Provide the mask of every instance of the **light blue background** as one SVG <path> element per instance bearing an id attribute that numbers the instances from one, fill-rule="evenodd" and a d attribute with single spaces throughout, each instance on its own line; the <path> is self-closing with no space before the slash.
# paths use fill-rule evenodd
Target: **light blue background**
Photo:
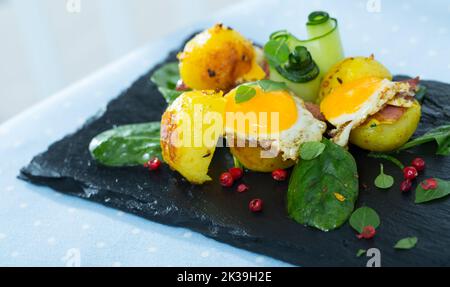
<path id="1" fill-rule="evenodd" d="M 207 18 L 204 23 L 199 23 L 162 40 L 151 43 L 103 69 L 0 126 L 0 266 L 61 266 L 72 265 L 91 266 L 288 266 L 282 262 L 222 244 L 185 229 L 168 227 L 73 197 L 65 196 L 46 188 L 34 186 L 16 179 L 19 169 L 28 163 L 34 155 L 46 149 L 48 145 L 80 127 L 85 120 L 105 107 L 106 103 L 129 85 L 140 75 L 166 56 L 168 51 L 177 47 L 187 34 L 220 21 L 235 28 L 248 37 L 262 44 L 272 31 L 285 28 L 300 36 L 305 35 L 304 24 L 309 12 L 320 9 L 325 10 L 339 19 L 346 56 L 368 55 L 372 53 L 395 74 L 403 73 L 424 78 L 450 82 L 450 1 L 379 1 L 381 10 L 366 7 L 369 1 L 344 1 L 249 1 Z"/>

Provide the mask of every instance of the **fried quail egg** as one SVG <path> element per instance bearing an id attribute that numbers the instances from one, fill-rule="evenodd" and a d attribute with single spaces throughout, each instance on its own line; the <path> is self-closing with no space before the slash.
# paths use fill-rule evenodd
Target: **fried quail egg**
<path id="1" fill-rule="evenodd" d="M 323 99 L 320 105 L 321 111 L 327 120 L 337 128 L 332 131 L 333 140 L 337 145 L 346 146 L 348 143 L 350 134 L 352 130 L 365 122 L 368 117 L 377 113 L 387 105 L 391 105 L 399 107 L 411 107 L 413 103 L 413 98 L 414 94 L 411 90 L 410 84 L 406 82 L 394 82 L 386 79 L 382 79 L 374 77 L 368 77 L 344 84 Z"/>

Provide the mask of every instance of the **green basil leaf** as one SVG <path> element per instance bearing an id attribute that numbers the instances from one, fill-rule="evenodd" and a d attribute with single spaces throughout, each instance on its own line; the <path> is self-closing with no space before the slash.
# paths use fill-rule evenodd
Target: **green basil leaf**
<path id="1" fill-rule="evenodd" d="M 238 104 L 248 101 L 253 98 L 256 94 L 256 90 L 252 87 L 247 85 L 242 85 L 238 87 L 236 91 L 235 102 Z"/>
<path id="2" fill-rule="evenodd" d="M 401 249 L 406 250 L 411 249 L 415 247 L 418 241 L 418 238 L 416 237 L 406 237 L 408 238 L 404 238 L 398 241 L 394 247 L 396 249 Z"/>
<path id="3" fill-rule="evenodd" d="M 93 138 L 89 146 L 89 149 L 93 158 L 103 165 L 116 167 L 141 165 L 156 156 L 161 157 L 160 138 L 160 122 L 149 122 L 151 123 L 136 124 L 120 126 L 102 133 Z"/>
<path id="4" fill-rule="evenodd" d="M 284 90 L 288 90 L 288 87 L 285 82 L 278 82 L 270 80 L 261 80 L 256 83 L 261 87 L 262 91 L 263 90 L 266 92 L 277 91 Z"/>
<path id="5" fill-rule="evenodd" d="M 362 207 L 353 212 L 353 213 L 350 218 L 349 223 L 358 233 L 362 233 L 363 229 L 367 226 L 371 226 L 375 228 L 376 229 L 380 224 L 380 219 L 376 211 L 373 209 L 369 207 Z"/>
<path id="6" fill-rule="evenodd" d="M 366 254 L 367 251 L 363 249 L 359 249 L 357 252 L 356 256 L 359 257 L 360 257 L 365 254 Z"/>
<path id="7" fill-rule="evenodd" d="M 154 72 L 151 77 L 151 81 L 157 85 L 159 91 L 163 96 L 168 104 L 170 104 L 184 92 L 176 90 L 177 83 L 180 78 L 178 63 L 173 62 L 164 65 Z"/>
<path id="8" fill-rule="evenodd" d="M 398 150 L 408 149 L 419 145 L 433 141 L 436 141 L 438 148 L 436 152 L 437 155 L 441 155 L 446 156 L 450 155 L 450 124 L 448 125 L 444 125 L 433 129 L 421 136 L 410 141 L 403 146 Z"/>
<path id="9" fill-rule="evenodd" d="M 325 149 L 326 145 L 320 142 L 305 142 L 307 143 L 303 143 L 300 147 L 300 157 L 304 160 L 311 160 L 321 155 L 322 153 Z"/>
<path id="10" fill-rule="evenodd" d="M 394 179 L 392 176 L 384 174 L 384 167 L 382 163 L 381 166 L 381 170 L 380 175 L 378 175 L 374 182 L 375 186 L 381 189 L 388 189 L 392 187 L 394 183 Z"/>
<path id="11" fill-rule="evenodd" d="M 151 81 L 157 85 L 159 87 L 164 87 L 170 89 L 175 89 L 178 81 L 180 78 L 178 63 L 174 62 L 172 62 L 164 65 L 154 72 L 151 77 Z"/>
<path id="12" fill-rule="evenodd" d="M 293 170 L 289 184 L 287 197 L 288 211 L 289 216 L 299 223 L 314 227 L 324 231 L 336 229 L 346 222 L 354 209 L 354 205 L 358 195 L 358 178 L 357 167 L 354 159 L 350 153 L 343 148 L 326 139 L 322 139 L 325 146 L 324 151 L 316 158 L 308 161 L 300 160 Z"/>
<path id="13" fill-rule="evenodd" d="M 415 203 L 419 204 L 442 198 L 449 195 L 450 193 L 450 182 L 440 179 L 435 179 L 437 182 L 437 188 L 435 189 L 431 189 L 425 190 L 422 186 L 422 184 L 419 184 L 416 189 L 415 199 Z"/>
<path id="14" fill-rule="evenodd" d="M 270 40 L 269 40 L 264 47 L 264 52 L 266 57 L 269 62 L 275 66 L 281 65 L 282 64 L 289 60 L 290 51 L 288 46 L 284 41 Z"/>

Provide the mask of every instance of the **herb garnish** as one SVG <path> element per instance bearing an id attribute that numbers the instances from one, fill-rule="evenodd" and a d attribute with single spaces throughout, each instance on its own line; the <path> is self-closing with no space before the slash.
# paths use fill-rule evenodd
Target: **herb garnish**
<path id="1" fill-rule="evenodd" d="M 433 141 L 437 141 L 436 142 L 438 146 L 436 153 L 437 155 L 441 155 L 446 156 L 450 155 L 450 125 L 444 125 L 433 129 L 424 134 L 424 135 L 410 141 L 403 146 L 398 150 L 408 149 L 419 145 Z"/>
<path id="2" fill-rule="evenodd" d="M 253 98 L 256 94 L 256 90 L 252 87 L 248 85 L 242 85 L 237 88 L 235 98 L 235 102 L 238 104 L 248 101 Z"/>
<path id="3" fill-rule="evenodd" d="M 288 90 L 286 83 L 282 82 L 278 82 L 270 80 L 261 80 L 256 82 L 265 92 L 277 91 L 284 90 Z"/>
<path id="4" fill-rule="evenodd" d="M 359 249 L 356 254 L 357 257 L 361 257 L 362 255 L 366 254 L 367 251 L 363 249 Z"/>
<path id="5" fill-rule="evenodd" d="M 371 226 L 376 229 L 380 224 L 380 219 L 376 211 L 373 209 L 369 207 L 362 207 L 353 212 L 353 213 L 350 218 L 349 223 L 358 233 L 362 233 L 365 227 L 370 226 Z"/>
<path id="6" fill-rule="evenodd" d="M 306 142 L 306 143 L 301 144 L 299 154 L 300 152 L 300 157 L 304 160 L 311 160 L 319 156 L 320 156 L 325 149 L 326 145 L 320 142 Z"/>
<path id="7" fill-rule="evenodd" d="M 394 178 L 391 176 L 384 173 L 384 168 L 383 164 L 380 164 L 381 172 L 380 170 L 380 175 L 378 175 L 374 182 L 375 186 L 381 189 L 388 189 L 393 186 L 394 182 Z"/>
<path id="8" fill-rule="evenodd" d="M 387 160 L 391 162 L 397 166 L 402 170 L 403 170 L 405 166 L 404 167 L 403 163 L 394 157 L 390 155 L 382 153 L 372 152 L 371 151 L 368 155 L 369 157 L 378 159 L 382 159 Z"/>
<path id="9" fill-rule="evenodd" d="M 415 247 L 418 241 L 418 238 L 416 237 L 408 237 L 400 240 L 396 243 L 394 247 L 395 249 L 399 249 L 406 250 L 411 249 Z"/>
<path id="10" fill-rule="evenodd" d="M 440 179 L 435 178 L 426 180 L 417 186 L 416 190 L 415 199 L 415 203 L 419 204 L 442 198 L 448 196 L 450 193 L 450 182 Z M 435 184 L 431 188 L 429 181 L 433 180 Z"/>
<path id="11" fill-rule="evenodd" d="M 424 86 L 419 84 L 417 92 L 415 94 L 415 99 L 421 103 L 423 103 L 424 100 L 427 93 L 427 88 Z"/>
<path id="12" fill-rule="evenodd" d="M 157 85 L 158 89 L 165 99 L 168 104 L 172 103 L 175 99 L 183 93 L 183 91 L 177 91 L 176 88 L 177 83 L 180 78 L 178 63 L 173 62 L 164 65 L 154 72 L 151 77 L 151 81 Z"/>
<path id="13" fill-rule="evenodd" d="M 120 126 L 102 133 L 93 138 L 89 146 L 89 149 L 93 158 L 103 165 L 116 167 L 123 166 L 136 166 L 141 165 L 147 162 L 152 158 L 156 156 L 160 157 L 161 152 L 160 141 L 160 122 L 149 122 L 151 123 L 136 124 Z"/>

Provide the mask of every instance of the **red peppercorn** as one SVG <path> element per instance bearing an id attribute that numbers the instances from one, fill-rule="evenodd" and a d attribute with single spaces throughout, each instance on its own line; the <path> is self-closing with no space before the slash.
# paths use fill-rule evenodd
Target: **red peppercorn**
<path id="1" fill-rule="evenodd" d="M 272 178 L 277 181 L 285 181 L 287 178 L 287 171 L 282 169 L 279 169 L 272 172 Z"/>
<path id="2" fill-rule="evenodd" d="M 356 236 L 360 239 L 369 239 L 373 238 L 376 234 L 376 229 L 372 226 L 368 226 L 364 227 L 361 233 L 362 234 L 360 234 Z"/>
<path id="3" fill-rule="evenodd" d="M 415 167 L 411 166 L 408 166 L 403 169 L 404 178 L 408 180 L 412 180 L 416 178 L 418 175 L 418 173 Z"/>
<path id="4" fill-rule="evenodd" d="M 225 172 L 220 175 L 220 184 L 224 187 L 231 187 L 233 185 L 234 181 L 232 174 L 228 172 Z"/>
<path id="5" fill-rule="evenodd" d="M 243 177 L 244 172 L 242 168 L 234 167 L 228 170 L 229 172 L 232 176 L 234 180 L 237 180 Z"/>
<path id="6" fill-rule="evenodd" d="M 155 171 L 159 169 L 161 165 L 161 160 L 160 162 L 159 158 L 155 157 L 155 158 L 151 160 L 144 164 L 144 167 L 149 169 L 151 171 Z"/>
<path id="7" fill-rule="evenodd" d="M 408 192 L 410 191 L 412 186 L 412 182 L 411 181 L 407 179 L 408 180 L 404 180 L 401 184 L 400 189 L 402 192 Z"/>
<path id="8" fill-rule="evenodd" d="M 249 208 L 251 212 L 258 212 L 262 211 L 263 207 L 263 200 L 261 199 L 253 199 L 249 204 Z"/>
<path id="9" fill-rule="evenodd" d="M 245 184 L 239 184 L 237 188 L 237 192 L 241 193 L 245 192 L 249 190 L 248 186 Z"/>
<path id="10" fill-rule="evenodd" d="M 421 187 L 425 190 L 432 190 L 437 188 L 438 187 L 438 183 L 434 178 L 430 178 L 421 183 Z"/>
<path id="11" fill-rule="evenodd" d="M 423 171 L 425 168 L 425 161 L 421 158 L 417 157 L 419 158 L 415 158 L 412 162 L 412 166 L 415 167 L 418 172 Z"/>

